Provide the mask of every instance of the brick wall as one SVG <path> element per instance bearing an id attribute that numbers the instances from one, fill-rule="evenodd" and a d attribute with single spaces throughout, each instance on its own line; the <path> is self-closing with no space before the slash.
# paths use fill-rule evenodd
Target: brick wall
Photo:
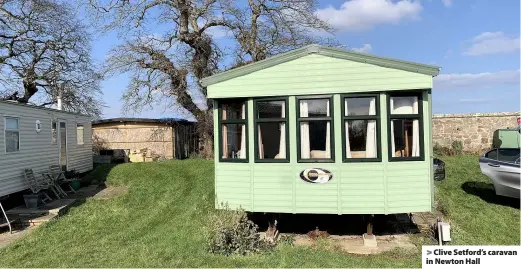
<path id="1" fill-rule="evenodd" d="M 498 129 L 513 128 L 517 126 L 517 122 L 518 112 L 507 112 L 505 113 L 485 113 L 463 114 L 439 114 L 433 116 L 433 145 L 437 143 L 442 146 L 450 146 L 453 141 L 458 140 L 463 143 L 463 150 L 468 151 L 479 151 L 485 149 L 490 148 L 492 144 L 493 136 L 494 131 Z"/>

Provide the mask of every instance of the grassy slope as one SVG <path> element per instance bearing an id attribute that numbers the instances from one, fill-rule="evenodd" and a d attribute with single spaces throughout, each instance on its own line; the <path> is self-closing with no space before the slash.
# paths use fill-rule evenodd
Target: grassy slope
<path id="1" fill-rule="evenodd" d="M 406 253 L 399 251 L 373 256 L 361 256 L 349 255 L 325 248 L 313 249 L 282 244 L 270 253 L 241 257 L 235 256 L 227 257 L 208 254 L 205 250 L 205 242 L 202 232 L 206 215 L 213 209 L 213 162 L 200 160 L 124 164 L 113 167 L 107 166 L 98 168 L 92 176 L 101 177 L 108 173 L 108 184 L 129 186 L 129 194 L 110 200 L 89 200 L 84 204 L 71 210 L 66 216 L 38 228 L 32 234 L 0 251 L 0 267 L 230 267 L 420 267 L 420 253 Z M 445 205 L 457 225 L 455 241 L 460 244 L 484 243 L 491 244 L 519 244 L 519 210 L 506 206 L 488 204 L 475 196 L 461 191 L 461 184 L 470 178 L 485 181 L 476 170 L 476 158 L 447 159 L 449 177 L 440 184 L 440 197 L 446 201 Z M 496 227 L 499 221 L 509 228 L 503 230 L 509 236 L 489 235 L 489 227 Z M 461 164 L 470 164 L 469 168 L 454 169 Z M 460 214 L 471 209 L 474 214 Z M 476 216 L 481 213 L 485 216 Z"/>
<path id="2" fill-rule="evenodd" d="M 445 157 L 447 179 L 437 183 L 437 199 L 452 221 L 453 244 L 484 245 L 520 245 L 520 221 L 519 200 L 496 196 L 490 180 L 481 174 L 478 164 L 478 157 L 470 156 Z"/>

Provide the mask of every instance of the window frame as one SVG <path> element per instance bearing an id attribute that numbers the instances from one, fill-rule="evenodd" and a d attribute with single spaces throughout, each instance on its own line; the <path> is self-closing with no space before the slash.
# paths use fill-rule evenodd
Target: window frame
<path id="1" fill-rule="evenodd" d="M 287 96 L 285 97 L 277 97 L 257 98 L 253 100 L 254 124 L 254 163 L 290 163 L 290 153 L 289 120 L 289 97 Z M 286 128 L 285 132 L 286 142 L 286 159 L 260 159 L 259 155 L 258 142 L 258 124 L 261 123 L 273 123 L 271 122 L 285 123 Z M 257 102 L 264 102 L 267 101 L 285 101 L 285 118 L 268 118 L 262 119 L 258 118 L 257 107 Z"/>
<path id="2" fill-rule="evenodd" d="M 20 118 L 19 117 L 11 116 L 4 116 L 4 153 L 7 154 L 15 154 L 20 152 L 21 150 L 20 122 Z M 7 131 L 14 132 L 18 132 L 18 150 L 16 151 L 7 151 L 7 137 L 6 133 Z M 17 120 L 18 126 L 18 127 L 16 130 L 12 129 L 7 130 L 7 120 L 9 119 L 13 119 Z"/>
<path id="3" fill-rule="evenodd" d="M 380 97 L 380 93 L 369 93 L 365 94 L 354 93 L 350 94 L 341 94 L 341 116 L 342 148 L 342 163 L 361 162 L 382 162 L 381 137 L 381 126 Z M 377 158 L 346 158 L 346 138 L 345 122 L 348 120 L 375 120 L 376 122 Z M 347 116 L 345 114 L 345 98 L 367 98 L 374 97 L 375 99 L 375 105 L 376 115 L 369 115 Z"/>
<path id="4" fill-rule="evenodd" d="M 493 160 L 497 161 L 498 157 L 497 155 L 498 153 L 498 149 L 496 148 L 494 148 L 488 151 L 483 154 L 483 157 L 489 160 Z M 492 151 L 496 152 L 496 159 L 489 158 L 488 155 L 489 153 L 494 152 Z"/>
<path id="5" fill-rule="evenodd" d="M 233 98 L 235 99 L 216 100 L 217 104 L 218 115 L 218 131 L 219 153 L 219 162 L 242 163 L 249 163 L 249 134 L 248 132 L 249 128 L 248 124 L 249 122 L 248 103 L 249 100 L 245 98 Z M 223 158 L 222 127 L 225 124 L 245 124 L 245 134 L 246 138 L 245 141 L 246 157 L 245 159 L 233 158 Z M 231 119 L 223 120 L 222 117 L 222 104 L 237 103 L 239 102 L 243 102 L 245 106 L 245 119 Z"/>
<path id="6" fill-rule="evenodd" d="M 412 90 L 414 91 L 392 92 L 388 92 L 386 97 L 387 107 L 387 125 L 388 147 L 388 158 L 389 162 L 396 162 L 419 161 L 425 161 L 425 140 L 424 127 L 423 104 L 423 96 L 424 90 Z M 419 119 L 419 135 L 420 141 L 419 145 L 420 149 L 420 156 L 416 157 L 392 157 L 392 153 L 391 128 L 391 120 L 395 119 Z M 392 115 L 390 109 L 390 101 L 392 97 L 409 97 L 418 97 L 418 114 L 396 114 Z"/>
<path id="7" fill-rule="evenodd" d="M 518 148 L 494 148 L 484 153 L 482 157 L 490 161 L 498 162 L 503 164 L 510 165 L 520 165 L 520 163 L 504 161 L 505 160 L 499 160 L 500 154 L 498 153 L 502 150 L 513 150 L 518 152 L 521 150 Z M 494 159 L 488 157 L 488 154 L 492 152 L 496 152 L 496 158 Z"/>
<path id="8" fill-rule="evenodd" d="M 76 122 L 76 128 L 77 144 L 79 146 L 83 146 L 85 143 L 85 124 L 83 123 Z M 79 143 L 78 138 L 79 137 L 78 134 L 78 127 L 81 126 L 82 128 L 82 143 Z"/>
<path id="9" fill-rule="evenodd" d="M 297 153 L 297 163 L 335 163 L 335 150 L 334 119 L 334 99 L 332 94 L 330 95 L 315 95 L 297 96 L 295 97 L 296 120 L 296 136 L 297 147 L 296 145 Z M 310 121 L 330 121 L 330 138 L 331 158 L 319 158 L 301 159 L 301 145 L 300 122 L 308 122 Z M 300 118 L 300 100 L 311 100 L 314 99 L 328 99 L 329 101 L 330 117 L 314 117 Z"/>

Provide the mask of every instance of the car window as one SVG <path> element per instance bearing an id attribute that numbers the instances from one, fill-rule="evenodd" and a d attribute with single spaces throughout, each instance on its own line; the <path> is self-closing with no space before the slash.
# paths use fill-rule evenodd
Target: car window
<path id="1" fill-rule="evenodd" d="M 494 149 L 486 153 L 484 157 L 489 159 L 496 160 L 497 160 L 498 156 L 497 149 Z"/>
<path id="2" fill-rule="evenodd" d="M 520 156 L 520 149 L 516 148 L 518 149 L 498 149 L 497 158 L 498 161 L 509 162 L 514 163 Z"/>

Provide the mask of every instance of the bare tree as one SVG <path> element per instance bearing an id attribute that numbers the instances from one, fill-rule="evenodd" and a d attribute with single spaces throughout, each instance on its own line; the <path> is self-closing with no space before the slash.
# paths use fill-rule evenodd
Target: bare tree
<path id="1" fill-rule="evenodd" d="M 90 57 L 90 39 L 86 28 L 76 17 L 70 6 L 58 0 L 0 0 L 0 73 L 2 84 L 0 88 L 0 93 L 6 99 L 16 100 L 23 103 L 32 102 L 42 106 L 55 105 L 59 96 L 63 103 L 63 109 L 70 111 L 99 115 L 102 104 L 99 99 L 101 74 L 97 70 Z"/>
<path id="2" fill-rule="evenodd" d="M 242 65 L 245 63 L 259 61 L 271 56 L 281 53 L 306 45 L 314 43 L 322 43 L 328 45 L 336 45 L 336 40 L 326 37 L 334 31 L 328 24 L 317 17 L 314 13 L 317 3 L 313 0 L 293 0 L 281 1 L 259 0 L 248 0 L 247 5 L 242 7 L 237 5 L 228 3 L 224 5 L 229 23 L 230 28 L 238 45 L 236 52 L 236 61 L 235 65 Z"/>
<path id="3" fill-rule="evenodd" d="M 240 6 L 236 1 L 228 0 L 144 0 L 138 1 L 114 0 L 109 1 L 97 0 L 88 0 L 97 19 L 103 19 L 105 30 L 118 29 L 126 41 L 111 52 L 106 69 L 109 73 L 131 73 L 131 81 L 124 96 L 126 107 L 135 110 L 153 103 L 161 98 L 170 97 L 172 101 L 193 115 L 198 121 L 197 128 L 198 134 L 203 143 L 202 154 L 207 157 L 213 157 L 213 135 L 212 104 L 206 97 L 206 89 L 200 85 L 199 80 L 227 68 L 220 63 L 226 48 L 220 47 L 210 35 L 212 28 L 219 27 L 233 34 L 235 43 L 234 50 L 238 65 L 248 62 L 261 60 L 271 55 L 316 41 L 307 35 L 311 31 L 332 30 L 313 14 L 314 0 L 287 1 L 249 0 L 247 6 Z M 164 29 L 159 35 L 159 29 Z"/>

